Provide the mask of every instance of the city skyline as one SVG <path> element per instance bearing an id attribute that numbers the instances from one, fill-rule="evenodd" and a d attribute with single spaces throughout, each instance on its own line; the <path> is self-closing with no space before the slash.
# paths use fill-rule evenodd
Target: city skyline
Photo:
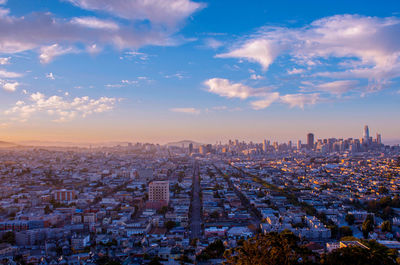
<path id="1" fill-rule="evenodd" d="M 362 126 L 368 124 L 373 138 L 379 131 L 385 144 L 400 144 L 399 102 L 400 52 L 400 9 L 396 1 L 388 1 L 382 6 L 373 1 L 337 1 L 328 8 L 325 3 L 314 1 L 307 2 L 253 3 L 176 0 L 163 1 L 163 6 L 157 1 L 132 1 L 127 4 L 121 0 L 105 6 L 94 0 L 32 1 L 0 1 L 0 140 L 13 142 L 32 141 L 99 142 L 117 141 L 165 143 L 187 139 L 202 143 L 226 142 L 230 139 L 260 142 L 267 138 L 279 142 L 299 139 L 306 144 L 306 133 L 313 132 L 316 139 L 333 138 L 362 138 Z"/>

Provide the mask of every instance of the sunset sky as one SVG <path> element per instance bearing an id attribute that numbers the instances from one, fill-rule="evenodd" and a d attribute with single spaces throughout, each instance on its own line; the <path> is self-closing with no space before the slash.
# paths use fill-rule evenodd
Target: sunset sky
<path id="1" fill-rule="evenodd" d="M 340 1 L 253 1 L 219 0 L 209 1 L 163 0 L 0 0 L 0 140 L 9 141 L 35 140 L 84 142 L 113 141 L 141 141 L 162 143 L 186 139 L 211 143 L 233 139 L 260 141 L 267 138 L 273 141 L 304 140 L 307 132 L 314 132 L 317 138 L 340 137 L 361 137 L 364 125 L 368 124 L 372 135 L 381 133 L 384 142 L 400 142 L 400 7 L 399 1 Z"/>

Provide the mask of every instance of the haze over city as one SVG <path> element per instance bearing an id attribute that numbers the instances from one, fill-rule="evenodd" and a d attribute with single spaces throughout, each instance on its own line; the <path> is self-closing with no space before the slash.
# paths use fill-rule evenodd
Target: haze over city
<path id="1" fill-rule="evenodd" d="M 228 1 L 115 1 L 109 2 L 89 0 L 41 1 L 24 0 L 12 1 L 1 0 L 0 5 L 0 138 L 5 141 L 18 142 L 28 141 L 89 142 L 123 141 L 164 143 L 188 139 L 204 143 L 226 142 L 230 139 L 261 141 L 266 138 L 276 141 L 303 140 L 308 132 L 313 132 L 317 138 L 338 138 L 361 137 L 361 128 L 367 123 L 374 134 L 380 132 L 385 143 L 398 143 L 400 138 L 399 108 L 400 44 L 400 11 L 397 1 L 386 1 L 381 6 L 374 1 L 337 1 L 330 3 L 319 1 L 258 1 L 254 2 Z"/>

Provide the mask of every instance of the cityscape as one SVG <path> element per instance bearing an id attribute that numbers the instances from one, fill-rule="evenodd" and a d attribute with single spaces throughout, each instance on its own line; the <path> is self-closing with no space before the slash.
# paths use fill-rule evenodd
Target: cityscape
<path id="1" fill-rule="evenodd" d="M 398 0 L 308 1 L 153 0 L 0 0 L 0 265 L 385 265 L 400 265 L 400 5 Z"/>
<path id="2" fill-rule="evenodd" d="M 110 147 L 53 147 L 13 146 L 0 149 L 1 195 L 0 205 L 1 213 L 0 232 L 2 239 L 0 254 L 6 262 L 33 264 L 93 264 L 114 262 L 124 264 L 221 264 L 228 260 L 226 252 L 239 246 L 246 240 L 260 234 L 292 232 L 306 250 L 304 259 L 315 261 L 327 254 L 350 245 L 369 249 L 368 239 L 394 251 L 389 252 L 395 263 L 400 249 L 400 201 L 399 197 L 400 145 L 384 145 L 380 133 L 373 139 L 366 124 L 359 138 L 343 139 L 314 139 L 314 134 L 308 133 L 306 143 L 271 143 L 267 140 L 257 143 L 232 140 L 224 144 L 202 144 L 186 141 L 166 145 L 135 143 Z"/>

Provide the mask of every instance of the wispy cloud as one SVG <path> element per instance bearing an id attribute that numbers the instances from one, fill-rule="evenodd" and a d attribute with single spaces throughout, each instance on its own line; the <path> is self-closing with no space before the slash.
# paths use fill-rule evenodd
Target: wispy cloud
<path id="1" fill-rule="evenodd" d="M 153 23 L 172 27 L 195 12 L 205 7 L 205 4 L 195 2 L 188 0 L 138 0 L 134 1 L 118 0 L 108 1 L 110 0 L 65 0 L 83 9 L 89 10 L 106 12 L 114 16 L 130 20 L 143 20 L 147 19 Z"/>
<path id="2" fill-rule="evenodd" d="M 268 107 L 275 102 L 279 102 L 287 104 L 291 107 L 298 107 L 303 109 L 307 105 L 312 105 L 317 103 L 321 98 L 319 93 L 304 93 L 280 95 L 280 92 L 270 92 L 270 88 L 255 88 L 245 85 L 241 83 L 234 83 L 226 79 L 217 78 L 213 78 L 206 81 L 204 83 L 208 88 L 208 92 L 216 94 L 223 97 L 230 98 L 239 98 L 244 100 L 249 98 L 253 98 L 257 99 L 251 102 L 250 103 L 251 107 L 256 110 L 264 109 Z"/>
<path id="3" fill-rule="evenodd" d="M 66 54 L 76 52 L 78 51 L 72 47 L 62 47 L 58 44 L 52 44 L 54 45 L 46 46 L 41 48 L 41 52 L 39 58 L 40 58 L 40 62 L 44 64 L 51 62 L 53 59 L 55 57 Z"/>
<path id="4" fill-rule="evenodd" d="M 10 15 L 8 10 L 0 8 L 0 54 L 11 54 L 31 50 L 40 52 L 40 62 L 45 63 L 50 63 L 54 57 L 70 53 L 85 52 L 93 53 L 101 50 L 103 46 L 112 46 L 117 49 L 130 49 L 135 50 L 147 45 L 169 46 L 182 42 L 182 38 L 175 37 L 175 33 L 179 30 L 178 24 L 195 12 L 203 8 L 204 4 L 199 3 L 188 0 L 145 0 L 134 1 L 116 0 L 112 1 L 104 0 L 70 0 L 71 3 L 84 9 L 109 13 L 116 17 L 129 19 L 128 21 L 100 19 L 96 17 L 86 17 L 58 18 L 50 13 L 33 13 L 19 17 Z M 152 24 L 146 28 L 135 22 L 148 19 Z"/>
<path id="5" fill-rule="evenodd" d="M 300 107 L 298 108 L 304 109 L 305 105 L 315 105 L 320 98 L 320 95 L 317 93 L 308 94 L 304 94 L 298 93 L 300 94 L 288 94 L 280 97 L 281 101 L 288 104 L 291 108 L 296 107 Z"/>
<path id="6" fill-rule="evenodd" d="M 12 72 L 10 72 L 6 70 L 0 69 L 0 77 L 5 78 L 18 78 L 24 76 L 20 73 Z"/>
<path id="7" fill-rule="evenodd" d="M 190 114 L 200 114 L 201 111 L 195 108 L 190 107 L 188 108 L 171 108 L 170 111 L 179 113 Z"/>

